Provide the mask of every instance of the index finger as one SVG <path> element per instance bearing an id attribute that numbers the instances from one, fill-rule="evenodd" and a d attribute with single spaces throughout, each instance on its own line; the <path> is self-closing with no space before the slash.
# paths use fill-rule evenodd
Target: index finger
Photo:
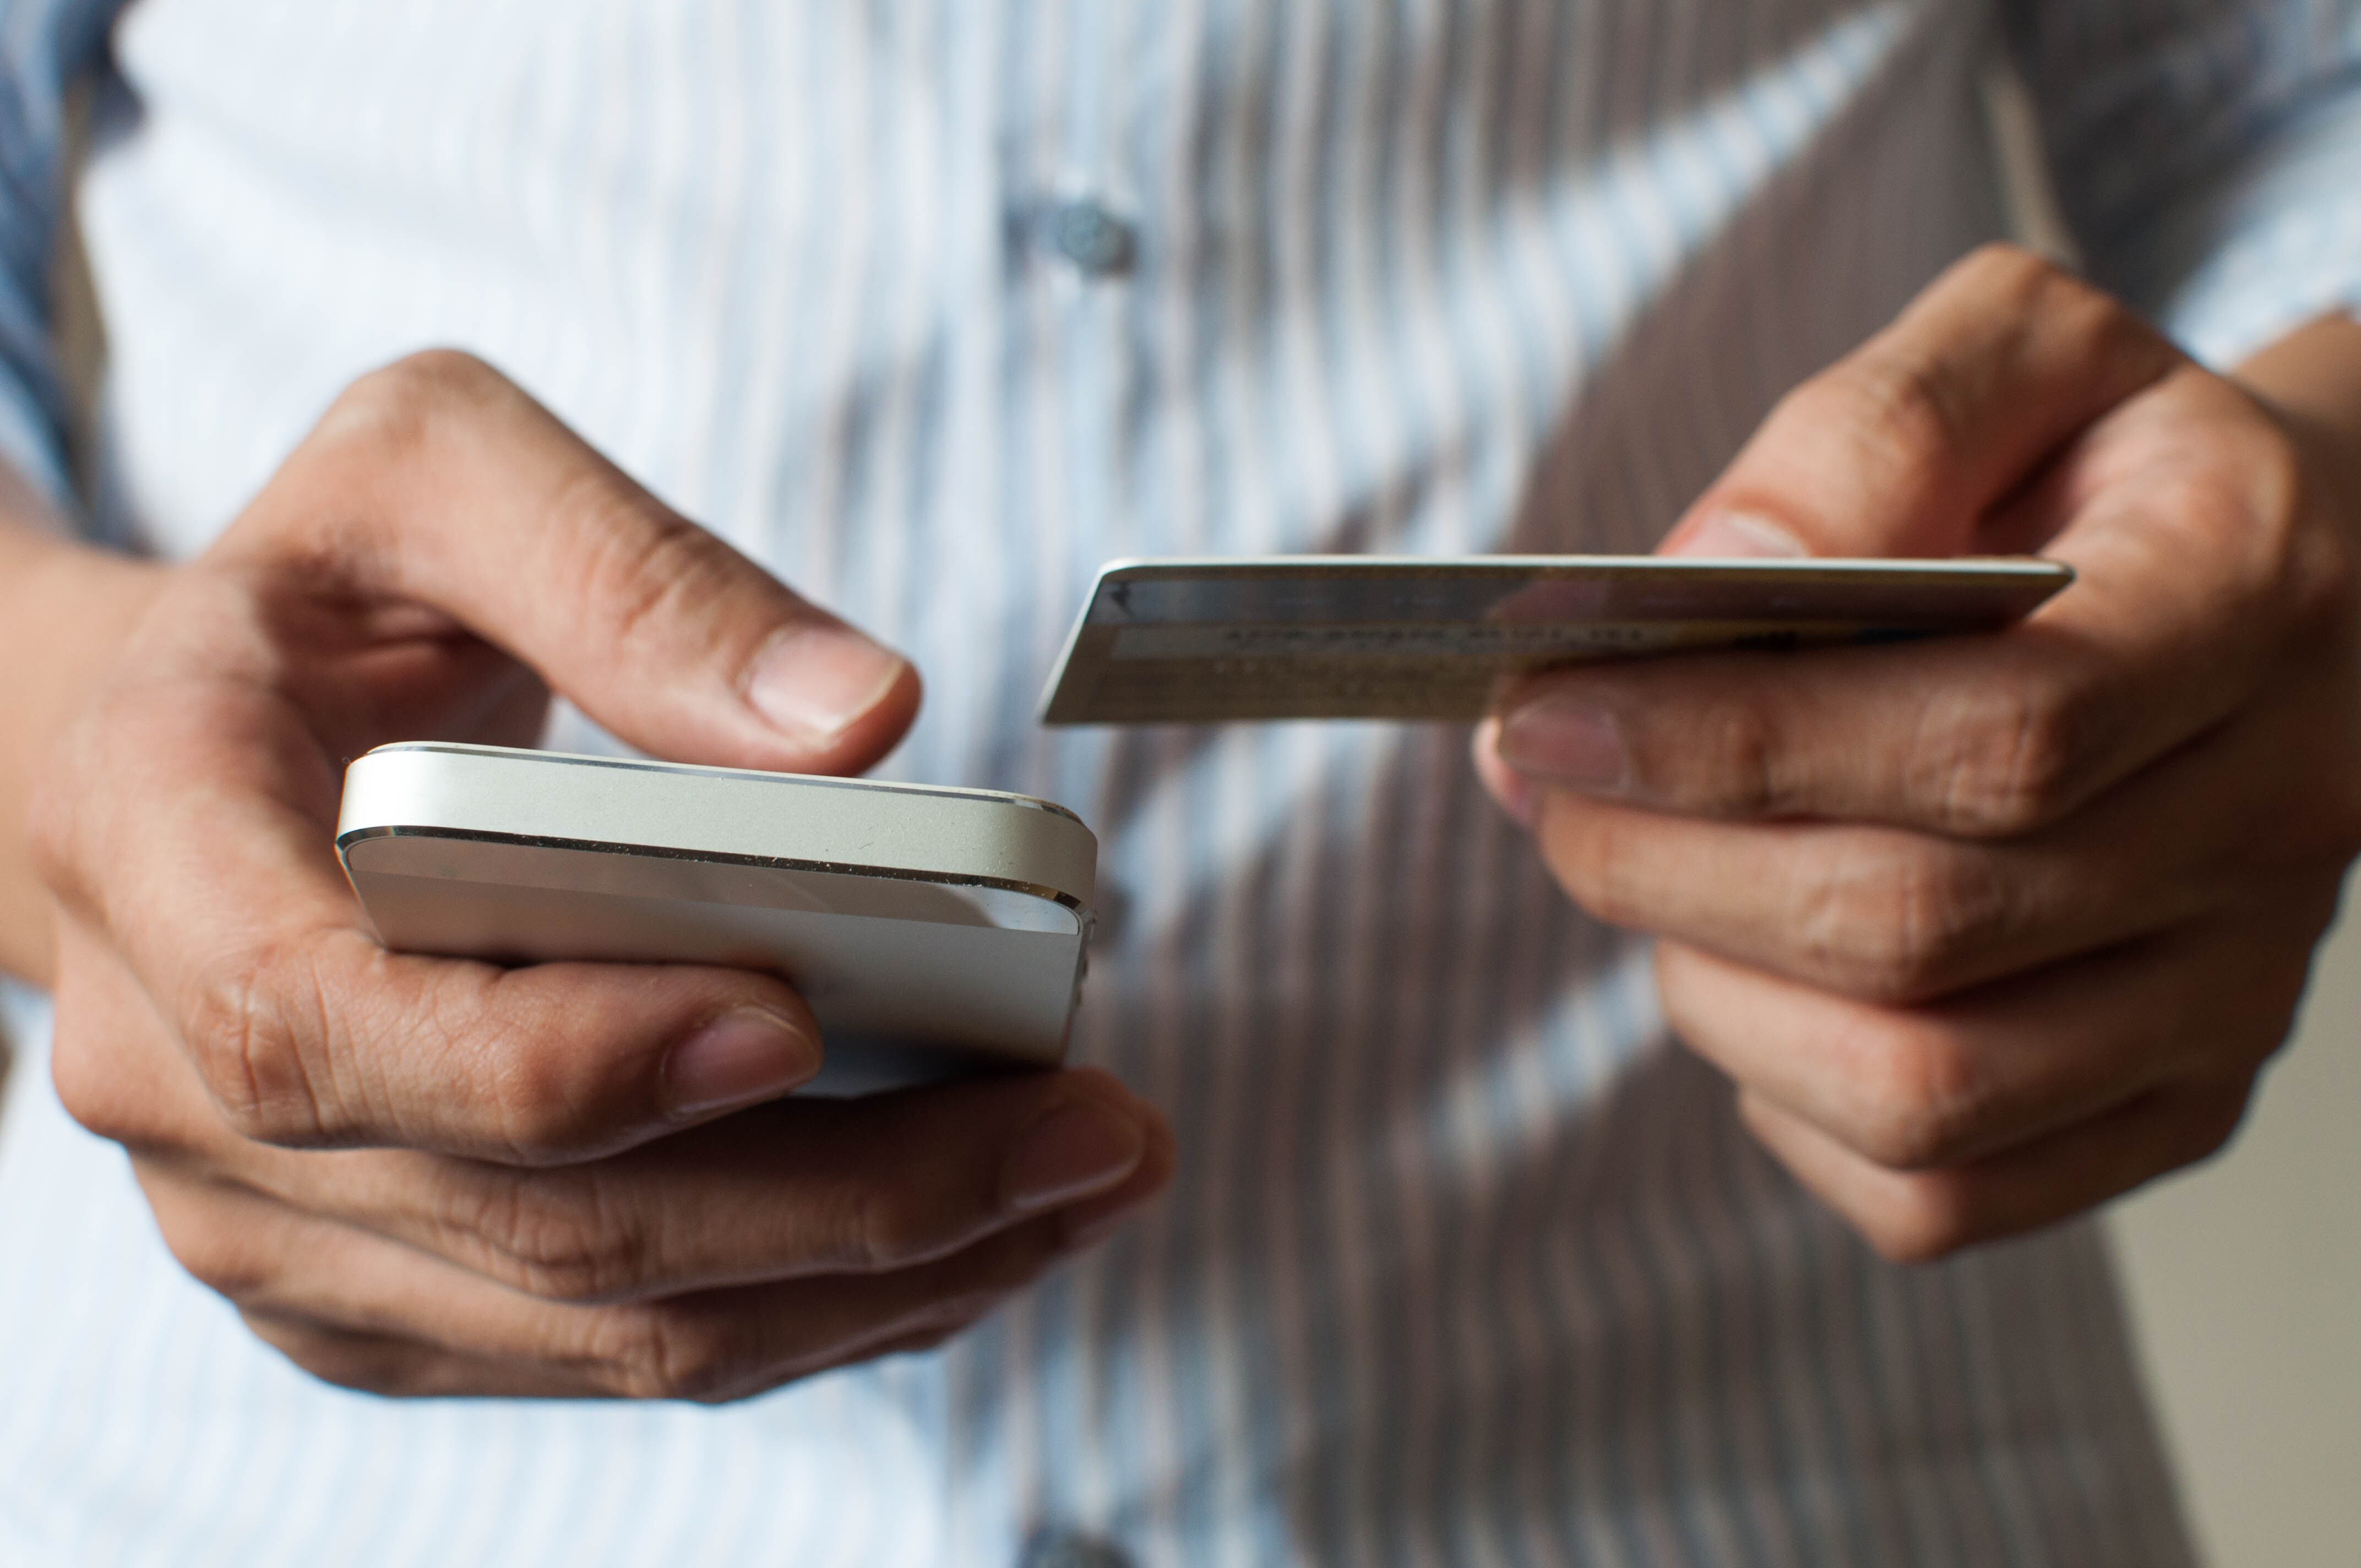
<path id="1" fill-rule="evenodd" d="M 455 351 L 428 351 L 372 372 L 349 387 L 210 554 L 211 558 L 291 576 L 314 598 L 387 598 L 435 609 L 522 661 L 606 729 L 633 745 L 673 760 L 785 772 L 857 773 L 891 751 L 918 708 L 920 680 L 907 661 L 785 585 L 708 530 L 673 511 L 489 365 Z"/>

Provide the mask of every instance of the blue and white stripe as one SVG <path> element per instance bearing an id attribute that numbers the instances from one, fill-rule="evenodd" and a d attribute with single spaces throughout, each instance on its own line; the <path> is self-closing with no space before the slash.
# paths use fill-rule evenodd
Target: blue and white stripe
<path id="1" fill-rule="evenodd" d="M 1091 572 L 1115 554 L 1647 548 L 1787 387 L 1858 343 L 1951 258 L 2004 226 L 1979 76 L 2004 32 L 2026 66 L 2092 265 L 2218 361 L 2361 291 L 2361 6 L 2351 0 L 141 0 L 116 21 L 81 211 L 113 345 L 92 525 L 169 554 L 200 550 L 355 373 L 427 343 L 463 344 L 498 363 L 669 500 L 920 660 L 931 696 L 895 773 L 1053 795 L 1099 829 L 1106 921 L 1077 1046 L 1170 1111 L 1184 1167 L 1159 1212 L 947 1350 L 829 1376 L 726 1410 L 376 1401 L 320 1387 L 281 1363 L 166 1256 L 119 1154 L 69 1125 L 38 1071 L 20 1073 L 0 1150 L 0 1562 L 1011 1564 L 1030 1542 L 1103 1542 L 1136 1563 L 2175 1563 L 2188 1559 L 2095 1232 L 2082 1225 L 1911 1272 L 1881 1265 L 1749 1144 L 1719 1080 L 1665 1037 L 1644 947 L 1574 912 L 1473 784 L 1458 730 L 1361 725 L 1046 736 L 1029 707 Z M 59 401 L 40 356 L 41 267 L 57 212 L 57 82 L 97 63 L 110 5 L 14 0 L 0 8 L 0 444 L 54 486 Z M 1128 269 L 1092 274 L 1045 244 L 1044 214 L 1080 199 L 1130 225 Z"/>

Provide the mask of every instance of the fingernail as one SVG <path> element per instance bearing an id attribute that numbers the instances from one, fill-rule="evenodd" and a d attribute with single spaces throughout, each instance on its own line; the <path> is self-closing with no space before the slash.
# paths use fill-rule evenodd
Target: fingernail
<path id="1" fill-rule="evenodd" d="M 1726 510 L 1709 514 L 1686 533 L 1669 553 L 1680 555 L 1730 558 L 1800 558 L 1811 554 L 1802 542 L 1784 526 L 1757 513 Z"/>
<path id="2" fill-rule="evenodd" d="M 811 740 L 827 741 L 845 730 L 881 701 L 899 680 L 906 661 L 855 630 L 837 626 L 794 627 L 778 633 L 752 663 L 746 690 L 749 702 L 774 725 Z"/>
<path id="3" fill-rule="evenodd" d="M 1133 1173 L 1145 1154 L 1147 1140 L 1137 1123 L 1096 1103 L 1075 1101 L 1049 1113 L 1028 1129 L 1003 1168 L 1003 1190 L 1006 1208 L 1022 1212 L 1050 1207 L 1112 1186 Z"/>
<path id="4" fill-rule="evenodd" d="M 1630 758 L 1617 719 L 1606 710 L 1574 695 L 1540 697 L 1510 713 L 1503 725 L 1499 743 L 1500 756 L 1519 773 L 1544 778 L 1575 789 L 1601 794 L 1621 793 L 1630 784 Z"/>
<path id="5" fill-rule="evenodd" d="M 663 1065 L 663 1091 L 666 1112 L 674 1120 L 702 1116 L 775 1099 L 808 1079 L 818 1069 L 819 1053 L 814 1041 L 801 1029 L 777 1014 L 760 1009 L 742 1009 L 720 1015 L 676 1046 Z"/>

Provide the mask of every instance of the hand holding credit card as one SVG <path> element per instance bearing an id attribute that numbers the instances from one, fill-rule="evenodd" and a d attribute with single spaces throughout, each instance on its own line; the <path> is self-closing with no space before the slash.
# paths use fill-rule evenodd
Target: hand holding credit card
<path id="1" fill-rule="evenodd" d="M 2043 559 L 1728 559 L 1601 556 L 1416 558 L 1294 556 L 1257 559 L 1120 561 L 1102 569 L 1042 701 L 1043 722 L 1062 725 L 1339 718 L 1464 720 L 1481 718 L 1505 683 L 1544 668 L 1581 661 L 1716 649 L 1802 647 L 1989 630 L 2022 618 L 2073 580 L 2070 568 Z"/>

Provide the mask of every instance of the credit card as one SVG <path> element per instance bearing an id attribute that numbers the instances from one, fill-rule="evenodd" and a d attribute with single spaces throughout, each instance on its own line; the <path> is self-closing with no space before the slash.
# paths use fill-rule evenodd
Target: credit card
<path id="1" fill-rule="evenodd" d="M 1466 720 L 1483 717 L 1504 685 L 1536 670 L 1583 661 L 1725 649 L 1793 649 L 1991 630 L 2023 617 L 2073 580 L 2070 567 L 2036 558 L 1741 560 L 1602 556 L 1422 558 L 1301 556 L 1121 561 L 1102 569 L 1043 696 L 1041 720 L 1049 725 L 1174 723 L 1318 718 Z"/>

